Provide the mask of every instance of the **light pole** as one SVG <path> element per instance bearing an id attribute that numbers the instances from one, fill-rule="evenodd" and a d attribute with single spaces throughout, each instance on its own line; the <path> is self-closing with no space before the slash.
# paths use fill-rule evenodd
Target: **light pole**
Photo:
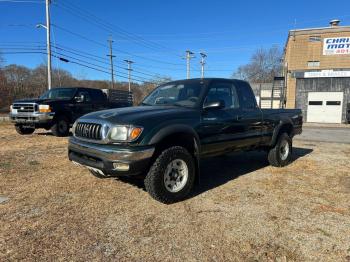
<path id="1" fill-rule="evenodd" d="M 188 50 L 186 52 L 186 61 L 187 69 L 186 71 L 187 79 L 191 78 L 190 77 L 190 60 L 196 56 L 193 56 L 194 53 Z"/>
<path id="2" fill-rule="evenodd" d="M 51 75 L 52 77 L 51 62 L 51 49 L 50 30 L 50 10 L 49 8 L 50 4 L 50 0 L 46 0 L 46 25 L 42 24 L 37 24 L 36 28 L 41 28 L 41 27 L 46 29 L 47 35 L 46 33 L 47 39 L 47 64 L 48 82 L 48 89 L 50 90 L 52 86 L 52 80 Z"/>
<path id="3" fill-rule="evenodd" d="M 200 60 L 201 68 L 201 78 L 204 78 L 204 69 L 206 62 L 205 60 L 207 56 L 205 53 L 202 52 L 200 53 L 201 57 L 201 62 Z"/>

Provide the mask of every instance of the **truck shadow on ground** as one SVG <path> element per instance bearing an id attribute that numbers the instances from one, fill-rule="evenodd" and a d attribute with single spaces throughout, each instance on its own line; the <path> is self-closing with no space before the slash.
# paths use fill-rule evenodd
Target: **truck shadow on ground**
<path id="1" fill-rule="evenodd" d="M 267 158 L 267 153 L 260 151 L 250 151 L 252 152 L 234 153 L 222 156 L 205 159 L 202 160 L 200 166 L 201 170 L 200 183 L 196 184 L 192 193 L 188 198 L 191 198 L 199 195 L 205 192 L 220 186 L 243 175 L 245 175 L 263 168 L 269 165 Z M 292 161 L 296 161 L 298 159 L 311 153 L 314 150 L 308 148 L 293 147 L 293 156 Z M 145 190 L 142 178 L 119 177 L 118 180 L 134 185 L 141 189 Z"/>
<path id="2" fill-rule="evenodd" d="M 250 151 L 252 152 L 237 153 L 211 158 L 205 159 L 201 161 L 201 170 L 200 183 L 195 188 L 191 196 L 189 197 L 193 197 L 220 186 L 239 177 L 269 166 L 269 163 L 267 159 L 267 153 L 262 151 Z M 300 158 L 309 154 L 314 150 L 307 148 L 293 147 L 292 163 L 293 162 Z"/>

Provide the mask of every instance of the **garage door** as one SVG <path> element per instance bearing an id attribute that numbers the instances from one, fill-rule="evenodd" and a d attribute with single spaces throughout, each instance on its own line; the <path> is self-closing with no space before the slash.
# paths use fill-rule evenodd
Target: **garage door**
<path id="1" fill-rule="evenodd" d="M 307 122 L 330 123 L 342 123 L 342 112 L 343 96 L 343 92 L 308 92 Z"/>

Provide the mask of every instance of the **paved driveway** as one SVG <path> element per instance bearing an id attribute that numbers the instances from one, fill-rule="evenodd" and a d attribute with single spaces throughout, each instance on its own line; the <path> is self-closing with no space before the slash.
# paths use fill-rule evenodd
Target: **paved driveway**
<path id="1" fill-rule="evenodd" d="M 294 137 L 298 140 L 309 141 L 332 142 L 335 143 L 343 143 L 350 144 L 350 128 L 342 127 L 303 127 L 303 131 L 302 135 Z"/>

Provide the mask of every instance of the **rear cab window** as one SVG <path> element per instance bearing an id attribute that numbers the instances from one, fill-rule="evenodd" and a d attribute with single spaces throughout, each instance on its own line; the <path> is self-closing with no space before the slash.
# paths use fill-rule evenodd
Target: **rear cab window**
<path id="1" fill-rule="evenodd" d="M 242 109 L 249 110 L 253 110 L 258 109 L 258 108 L 255 96 L 250 86 L 247 82 L 242 81 L 238 81 L 240 82 L 235 83 L 238 89 L 239 98 L 241 106 Z"/>
<path id="2" fill-rule="evenodd" d="M 205 99 L 204 104 L 205 104 L 218 101 L 223 101 L 225 105 L 224 109 L 238 109 L 240 106 L 239 100 L 236 87 L 230 82 L 215 82 L 210 85 L 208 93 Z"/>

